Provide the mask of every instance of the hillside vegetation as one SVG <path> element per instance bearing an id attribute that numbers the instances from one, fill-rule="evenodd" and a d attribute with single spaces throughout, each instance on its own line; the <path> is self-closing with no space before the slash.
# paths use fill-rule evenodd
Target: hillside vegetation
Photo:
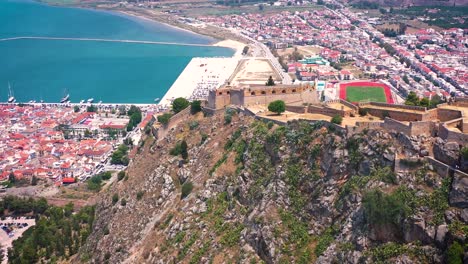
<path id="1" fill-rule="evenodd" d="M 324 123 L 296 122 L 283 126 L 260 122 L 233 110 L 206 118 L 200 113 L 178 126 L 166 137 L 158 142 L 148 136 L 128 171 L 128 181 L 118 182 L 105 193 L 95 209 L 97 213 L 93 231 L 76 261 L 84 261 L 116 263 L 127 261 L 131 263 L 293 263 L 348 263 L 398 261 L 415 263 L 444 262 L 452 258 L 461 261 L 466 247 L 467 226 L 461 208 L 450 207 L 448 198 L 451 187 L 451 178 L 441 177 L 426 161 L 409 161 L 417 156 L 415 145 L 431 145 L 434 139 L 423 137 L 409 138 L 400 134 L 371 130 L 348 137 Z M 182 157 L 182 143 L 187 145 L 186 157 Z M 394 171 L 395 162 L 398 168 Z"/>

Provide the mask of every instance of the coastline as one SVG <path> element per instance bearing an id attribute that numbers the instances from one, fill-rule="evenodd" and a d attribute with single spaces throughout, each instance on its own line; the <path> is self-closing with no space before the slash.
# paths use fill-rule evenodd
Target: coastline
<path id="1" fill-rule="evenodd" d="M 84 6 L 79 3 L 65 6 L 52 4 L 42 1 L 34 1 L 38 3 L 53 6 L 57 6 L 69 8 L 76 8 L 87 9 L 124 17 L 135 21 L 144 25 L 149 25 L 154 22 L 154 26 L 164 26 L 177 31 L 184 32 L 199 38 L 197 42 L 204 40 L 206 44 L 215 47 L 220 47 L 227 48 L 233 51 L 233 55 L 229 57 L 211 59 L 207 58 L 194 57 L 192 60 L 210 65 L 208 68 L 212 67 L 215 69 L 210 69 L 211 73 L 215 73 L 224 80 L 232 74 L 231 67 L 225 68 L 225 65 L 237 64 L 237 62 L 242 56 L 242 51 L 246 44 L 242 42 L 238 41 L 239 37 L 224 29 L 219 29 L 203 23 L 200 27 L 180 22 L 178 16 L 168 15 L 164 13 L 155 11 L 141 9 L 133 10 L 113 7 L 93 6 Z M 183 97 L 188 98 L 199 91 L 199 84 L 206 82 L 209 78 L 207 72 L 201 72 L 195 75 L 191 74 L 187 74 L 187 68 L 190 68 L 191 61 L 185 67 L 183 71 L 179 74 L 170 87 L 168 87 L 158 105 L 163 106 L 168 106 L 171 98 Z M 225 31 L 230 34 L 225 34 L 213 35 L 219 31 Z M 224 76 L 227 75 L 219 72 L 224 70 L 229 76 Z M 197 71 L 198 66 L 190 71 Z M 245 42 L 249 43 L 245 38 L 241 38 Z M 215 88 L 210 85 L 210 89 Z"/>

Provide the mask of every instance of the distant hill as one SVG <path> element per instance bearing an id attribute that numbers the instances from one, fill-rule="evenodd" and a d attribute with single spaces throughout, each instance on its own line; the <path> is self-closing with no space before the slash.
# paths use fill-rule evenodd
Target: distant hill
<path id="1" fill-rule="evenodd" d="M 455 6 L 468 6 L 468 0 L 368 0 L 368 2 L 378 3 L 379 4 L 383 6 Z M 345 2 L 352 3 L 361 2 L 361 0 L 356 0 L 348 1 L 350 0 L 345 0 Z"/>

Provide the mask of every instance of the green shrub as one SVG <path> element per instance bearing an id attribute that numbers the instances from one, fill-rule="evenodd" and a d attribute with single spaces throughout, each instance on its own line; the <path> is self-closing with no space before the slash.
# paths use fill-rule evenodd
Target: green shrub
<path id="1" fill-rule="evenodd" d="M 177 142 L 175 146 L 171 149 L 169 153 L 170 155 L 177 156 L 181 154 L 182 153 L 182 149 L 181 142 Z"/>
<path id="2" fill-rule="evenodd" d="M 399 244 L 392 242 L 388 242 L 390 243 L 387 243 L 371 249 L 370 254 L 373 260 L 380 263 L 388 263 L 384 261 L 386 261 L 392 258 L 408 253 L 409 251 L 408 247 L 404 245 Z"/>
<path id="3" fill-rule="evenodd" d="M 120 171 L 117 176 L 118 176 L 118 181 L 120 181 L 125 178 L 126 173 L 124 172 L 126 171 Z"/>
<path id="4" fill-rule="evenodd" d="M 449 247 L 447 251 L 447 263 L 450 264 L 462 264 L 463 262 L 463 258 L 464 250 L 462 246 L 456 241 L 449 246 Z"/>
<path id="5" fill-rule="evenodd" d="M 144 194 L 144 191 L 138 191 L 136 196 L 137 200 L 141 200 Z"/>
<path id="6" fill-rule="evenodd" d="M 191 121 L 189 124 L 189 126 L 190 130 L 194 130 L 195 129 L 199 126 L 199 122 L 197 121 Z"/>
<path id="7" fill-rule="evenodd" d="M 201 133 L 201 140 L 200 145 L 204 143 L 208 138 L 208 135 L 205 133 Z"/>
<path id="8" fill-rule="evenodd" d="M 232 116 L 228 114 L 225 114 L 224 119 L 224 123 L 226 124 L 230 124 L 232 121 Z"/>
<path id="9" fill-rule="evenodd" d="M 182 186 L 181 199 L 183 199 L 188 196 L 191 192 L 193 188 L 193 186 L 192 182 L 185 182 Z"/>
<path id="10" fill-rule="evenodd" d="M 331 121 L 332 123 L 340 125 L 342 122 L 343 118 L 339 115 L 336 115 L 332 117 Z"/>
<path id="11" fill-rule="evenodd" d="M 279 115 L 283 112 L 285 112 L 286 108 L 285 102 L 281 100 L 275 100 L 277 101 L 272 101 L 268 106 L 268 110 L 277 114 L 278 115 Z"/>
<path id="12" fill-rule="evenodd" d="M 360 116 L 366 116 L 368 113 L 368 109 L 366 108 L 359 108 L 358 113 Z"/>
<path id="13" fill-rule="evenodd" d="M 375 189 L 365 193 L 363 199 L 363 204 L 366 217 L 369 224 L 374 225 L 382 225 L 391 224 L 398 225 L 411 214 L 414 207 L 414 193 L 405 187 L 399 187 L 397 190 L 390 194 L 386 194 L 379 190 Z"/>
<path id="14" fill-rule="evenodd" d="M 119 196 L 116 192 L 114 195 L 113 193 L 112 200 L 112 204 L 116 204 L 117 203 L 119 199 Z"/>
<path id="15" fill-rule="evenodd" d="M 267 122 L 267 126 L 269 130 L 270 129 L 274 126 L 274 123 L 271 121 Z"/>
<path id="16" fill-rule="evenodd" d="M 167 125 L 169 123 L 170 119 L 172 116 L 173 115 L 169 113 L 165 113 L 163 114 L 158 116 L 157 118 L 158 122 L 159 122 L 164 125 Z"/>
<path id="17" fill-rule="evenodd" d="M 188 157 L 188 152 L 187 148 L 188 148 L 187 144 L 185 140 L 184 139 L 181 143 L 180 148 L 181 146 L 181 155 L 184 160 L 186 160 Z"/>
<path id="18" fill-rule="evenodd" d="M 200 112 L 202 109 L 201 105 L 201 101 L 197 100 L 196 100 L 191 103 L 191 113 L 194 114 Z"/>
<path id="19" fill-rule="evenodd" d="M 126 206 L 127 202 L 125 198 L 121 199 L 121 206 Z"/>
<path id="20" fill-rule="evenodd" d="M 323 254 L 333 241 L 334 239 L 334 234 L 333 236 L 334 231 L 333 228 L 329 227 L 319 236 L 316 248 L 315 249 L 315 254 L 317 257 Z"/>
<path id="21" fill-rule="evenodd" d="M 178 113 L 186 108 L 190 105 L 190 103 L 187 99 L 180 97 L 178 98 L 176 98 L 172 103 L 172 110 L 175 112 L 173 113 Z"/>
<path id="22" fill-rule="evenodd" d="M 463 147 L 460 152 L 461 152 L 462 157 L 466 160 L 468 160 L 468 147 Z"/>

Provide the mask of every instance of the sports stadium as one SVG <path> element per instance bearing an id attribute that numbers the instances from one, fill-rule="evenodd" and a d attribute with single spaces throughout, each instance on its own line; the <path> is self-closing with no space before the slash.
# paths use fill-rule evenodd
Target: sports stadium
<path id="1" fill-rule="evenodd" d="M 355 103 L 364 102 L 377 102 L 388 103 L 393 104 L 394 102 L 390 88 L 386 85 L 382 83 L 376 82 L 348 82 L 346 83 L 341 83 L 339 89 L 340 98 L 347 101 Z"/>

